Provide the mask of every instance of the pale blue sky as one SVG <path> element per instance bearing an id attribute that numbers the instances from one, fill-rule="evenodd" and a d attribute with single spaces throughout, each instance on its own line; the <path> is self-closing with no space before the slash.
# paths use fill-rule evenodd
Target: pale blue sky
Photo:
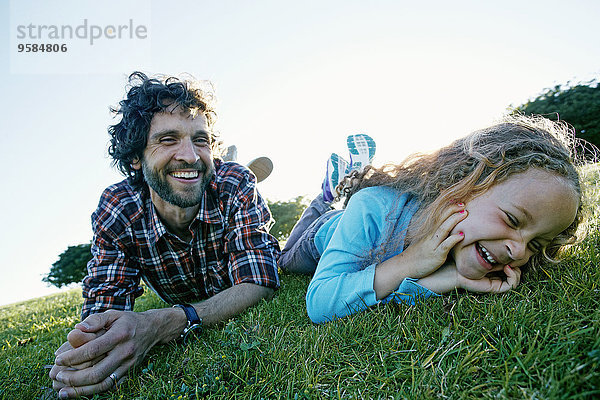
<path id="1" fill-rule="evenodd" d="M 596 1 L 408 1 L 195 1 L 143 2 L 151 8 L 137 14 L 135 6 L 123 10 L 105 2 L 81 2 L 77 9 L 64 2 L 43 2 L 56 5 L 56 11 L 40 10 L 41 1 L 18 1 L 24 10 L 10 17 L 8 1 L 0 4 L 3 23 L 78 24 L 85 18 L 103 25 L 119 18 L 148 20 L 149 40 L 133 49 L 115 54 L 115 44 L 99 42 L 80 69 L 76 54 L 69 54 L 64 73 L 27 74 L 11 73 L 10 61 L 17 53 L 8 38 L 15 33 L 4 28 L 0 35 L 2 56 L 0 88 L 4 94 L 0 100 L 4 126 L 0 147 L 4 176 L 0 210 L 0 305 L 52 292 L 40 280 L 66 246 L 87 242 L 91 239 L 90 216 L 104 187 L 121 179 L 106 156 L 107 127 L 112 121 L 107 108 L 123 98 L 126 77 L 134 67 L 148 73 L 187 74 L 214 82 L 218 98 L 219 128 L 224 142 L 237 144 L 242 163 L 263 154 L 272 158 L 276 171 L 259 187 L 266 198 L 277 200 L 318 193 L 327 156 L 332 152 L 345 153 L 345 135 L 365 131 L 379 143 L 376 163 L 399 160 L 412 151 L 432 149 L 472 130 L 495 122 L 510 104 L 519 104 L 558 83 L 585 81 L 600 75 L 599 25 L 600 2 Z M 32 69 L 51 68 L 44 57 L 30 56 Z M 110 65 L 108 74 L 90 73 L 90 59 L 96 65 Z M 104 4 L 105 10 L 99 14 L 93 5 Z"/>

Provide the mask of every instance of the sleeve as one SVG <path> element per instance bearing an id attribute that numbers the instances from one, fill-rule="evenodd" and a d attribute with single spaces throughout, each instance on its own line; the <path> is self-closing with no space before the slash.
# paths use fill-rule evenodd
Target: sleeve
<path id="1" fill-rule="evenodd" d="M 382 210 L 376 210 L 370 197 L 360 192 L 352 197 L 331 238 L 320 260 L 312 280 L 309 285 L 306 297 L 308 315 L 313 322 L 322 323 L 358 312 L 381 302 L 398 301 L 414 304 L 416 299 L 429 297 L 436 294 L 419 285 L 412 279 L 407 278 L 400 285 L 397 290 L 385 299 L 378 301 L 373 287 L 376 264 L 364 267 L 365 258 L 379 245 L 385 224 L 386 215 L 380 215 Z"/>
<path id="2" fill-rule="evenodd" d="M 128 243 L 132 240 L 131 235 L 127 235 L 125 226 L 118 221 L 118 214 L 112 201 L 107 200 L 105 192 L 98 208 L 92 215 L 92 225 L 94 233 L 92 244 L 92 258 L 87 264 L 88 274 L 83 281 L 83 293 L 84 300 L 81 316 L 82 320 L 91 314 L 103 312 L 110 309 L 123 310 L 133 310 L 135 298 L 141 295 L 143 291 L 139 284 L 140 280 L 139 269 L 135 265 L 127 251 Z M 121 231 L 119 236 L 115 231 Z"/>
<path id="3" fill-rule="evenodd" d="M 275 289 L 280 285 L 276 260 L 280 252 L 279 245 L 276 239 L 268 233 L 271 223 L 271 215 L 269 209 L 256 189 L 254 179 L 247 173 L 241 180 L 230 200 L 232 204 L 228 216 L 228 228 L 225 238 L 224 251 L 229 257 L 229 276 L 233 284 L 251 283 Z"/>

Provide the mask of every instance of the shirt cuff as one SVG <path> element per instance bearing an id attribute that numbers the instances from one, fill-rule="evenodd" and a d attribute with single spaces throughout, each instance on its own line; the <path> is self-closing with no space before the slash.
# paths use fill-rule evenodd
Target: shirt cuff
<path id="1" fill-rule="evenodd" d="M 362 279 L 359 285 L 356 289 L 358 296 L 362 299 L 361 303 L 367 307 L 361 307 L 364 308 L 369 307 L 375 305 L 380 301 L 377 300 L 376 293 L 373 287 L 373 284 L 375 276 L 375 269 L 377 264 L 371 264 L 363 270 L 361 275 Z"/>
<path id="2" fill-rule="evenodd" d="M 430 297 L 440 297 L 440 295 L 418 284 L 417 279 L 409 278 L 405 278 L 397 289 L 384 299 L 383 298 L 382 303 L 386 303 L 390 301 L 393 301 L 397 303 L 404 303 L 406 304 L 415 305 L 418 300 L 424 300 Z"/>

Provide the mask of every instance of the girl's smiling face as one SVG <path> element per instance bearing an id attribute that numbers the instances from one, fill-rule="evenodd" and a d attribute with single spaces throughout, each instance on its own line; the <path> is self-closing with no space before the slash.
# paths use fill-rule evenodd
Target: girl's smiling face
<path id="1" fill-rule="evenodd" d="M 525 265 L 531 256 L 539 252 L 574 221 L 579 204 L 578 196 L 566 180 L 556 174 L 535 168 L 530 168 L 525 172 L 514 174 L 504 181 L 493 186 L 482 194 L 464 203 L 469 216 L 455 226 L 452 233 L 464 232 L 464 239 L 451 250 L 458 272 L 465 277 L 478 280 L 491 271 L 498 271 L 508 264 L 515 268 Z"/>

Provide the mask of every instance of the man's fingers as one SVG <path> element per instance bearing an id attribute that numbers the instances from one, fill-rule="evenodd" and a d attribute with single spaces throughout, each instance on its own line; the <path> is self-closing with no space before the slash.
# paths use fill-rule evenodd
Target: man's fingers
<path id="1" fill-rule="evenodd" d="M 83 396 L 89 396 L 109 390 L 115 386 L 113 379 L 108 377 L 101 382 L 96 384 L 78 387 L 72 387 L 68 386 L 62 387 L 59 391 L 59 398 L 75 398 Z"/>
<path id="2" fill-rule="evenodd" d="M 90 315 L 81 322 L 75 325 L 75 328 L 80 330 L 84 332 L 97 332 L 103 329 L 107 329 L 117 319 L 118 319 L 122 312 L 113 310 L 109 310 L 102 313 L 94 314 Z"/>
<path id="3" fill-rule="evenodd" d="M 135 361 L 133 357 L 134 353 L 131 349 L 131 344 L 126 344 L 117 347 L 105 357 L 88 368 L 80 370 L 70 369 L 61 371 L 56 377 L 56 380 L 60 381 L 71 387 L 78 387 L 97 384 L 100 383 L 116 370 L 125 366 L 124 373 L 132 366 Z"/>
<path id="4" fill-rule="evenodd" d="M 64 343 L 54 352 L 55 356 L 57 356 L 69 350 L 72 350 L 73 348 L 71 344 L 68 341 Z"/>
<path id="5" fill-rule="evenodd" d="M 111 372 L 123 372 L 123 374 L 137 361 L 136 354 L 137 347 L 135 341 L 130 340 L 122 343 L 116 342 L 106 354 L 106 356 L 90 367 L 80 370 L 75 370 L 71 368 L 62 371 L 56 376 L 56 380 L 60 381 L 71 387 L 85 386 L 99 384 L 109 376 Z M 105 334 L 92 342 L 96 342 L 105 338 L 106 336 L 111 335 L 111 330 Z M 79 349 L 72 350 L 74 352 L 84 348 L 92 343 L 87 343 Z M 122 368 L 126 369 L 119 371 Z"/>
<path id="6" fill-rule="evenodd" d="M 49 373 L 49 377 L 53 380 L 56 380 L 56 375 L 57 377 L 58 373 L 69 368 L 70 367 L 65 367 L 54 365 L 53 365 Z"/>
<path id="7" fill-rule="evenodd" d="M 73 349 L 58 355 L 55 360 L 55 364 L 61 366 L 67 366 L 71 367 L 84 364 L 98 358 L 110 350 L 115 346 L 108 346 L 104 343 L 99 343 L 98 339 L 87 343 L 77 349 Z"/>
<path id="8" fill-rule="evenodd" d="M 66 338 L 73 348 L 78 348 L 96 338 L 100 336 L 106 332 L 106 330 L 102 329 L 97 332 L 84 332 L 77 328 L 70 331 Z"/>
<path id="9" fill-rule="evenodd" d="M 84 363 L 72 366 L 73 369 L 77 370 L 81 370 L 92 367 L 93 366 L 97 364 L 103 359 L 107 356 L 104 354 L 92 360 L 84 362 Z"/>
<path id="10" fill-rule="evenodd" d="M 52 389 L 57 392 L 61 390 L 63 388 L 67 386 L 64 383 L 54 380 L 52 382 Z"/>
<path id="11" fill-rule="evenodd" d="M 75 349 L 63 353 L 57 356 L 55 363 L 62 366 L 76 366 L 96 359 L 101 357 L 110 351 L 115 348 L 115 346 L 124 340 L 125 338 L 112 330 L 110 330 L 105 333 Z"/>

